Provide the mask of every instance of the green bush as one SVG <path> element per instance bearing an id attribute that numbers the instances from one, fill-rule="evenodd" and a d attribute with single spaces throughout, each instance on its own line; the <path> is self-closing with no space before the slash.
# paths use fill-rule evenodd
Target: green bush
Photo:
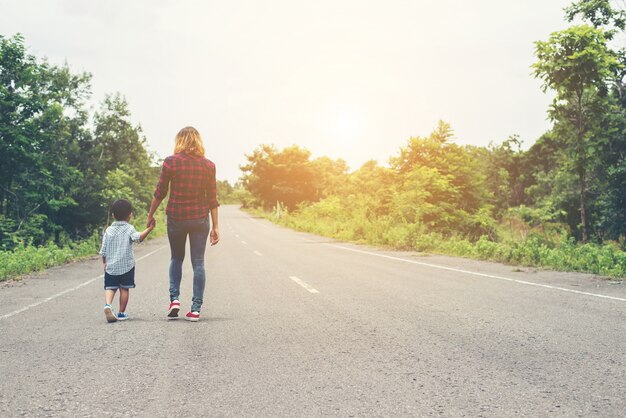
<path id="1" fill-rule="evenodd" d="M 79 242 L 74 242 L 64 239 L 65 245 L 61 247 L 51 242 L 44 246 L 36 246 L 22 242 L 17 245 L 13 250 L 0 251 L 0 282 L 54 266 L 96 255 L 100 249 L 101 239 L 98 231 L 94 231 L 91 237 Z M 148 239 L 154 238 L 166 234 L 165 212 L 161 208 L 157 213 L 157 226 Z M 137 228 L 144 218 L 136 218 Z"/>

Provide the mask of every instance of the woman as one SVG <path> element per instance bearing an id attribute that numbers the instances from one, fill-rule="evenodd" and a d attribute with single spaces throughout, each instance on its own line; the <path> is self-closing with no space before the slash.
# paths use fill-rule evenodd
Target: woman
<path id="1" fill-rule="evenodd" d="M 148 226 L 154 219 L 154 214 L 170 188 L 170 194 L 166 209 L 167 219 L 167 230 L 171 251 L 171 258 L 169 271 L 170 287 L 170 304 L 167 315 L 167 319 L 177 319 L 180 308 L 179 296 L 182 273 L 182 265 L 185 255 L 186 240 L 189 235 L 192 268 L 194 272 L 192 306 L 184 318 L 194 322 L 199 320 L 205 285 L 204 255 L 208 235 L 212 246 L 219 242 L 218 216 L 218 203 L 216 193 L 216 171 L 215 164 L 203 156 L 205 152 L 200 133 L 194 127 L 185 127 L 176 135 L 174 154 L 165 159 L 147 218 Z M 212 230 L 208 218 L 210 212 L 212 223 Z"/>

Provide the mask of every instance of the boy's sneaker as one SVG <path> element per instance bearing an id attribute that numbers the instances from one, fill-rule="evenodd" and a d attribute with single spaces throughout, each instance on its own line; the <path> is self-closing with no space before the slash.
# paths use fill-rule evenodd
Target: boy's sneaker
<path id="1" fill-rule="evenodd" d="M 104 311 L 107 321 L 107 322 L 112 323 L 110 322 L 115 322 L 119 319 L 118 318 L 115 314 L 111 306 L 112 305 L 106 304 L 104 307 Z"/>
<path id="2" fill-rule="evenodd" d="M 190 321 L 195 322 L 199 321 L 200 315 L 200 313 L 198 312 L 188 312 L 185 317 L 186 320 Z"/>
<path id="3" fill-rule="evenodd" d="M 173 300 L 170 304 L 167 314 L 167 319 L 178 319 L 178 315 L 180 308 L 180 302 L 177 300 Z"/>
<path id="4" fill-rule="evenodd" d="M 118 312 L 117 317 L 118 320 L 125 320 L 129 319 L 129 315 L 123 312 Z"/>

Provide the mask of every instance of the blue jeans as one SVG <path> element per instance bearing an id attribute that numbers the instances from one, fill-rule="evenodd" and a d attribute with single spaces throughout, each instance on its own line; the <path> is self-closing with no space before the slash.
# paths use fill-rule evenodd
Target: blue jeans
<path id="1" fill-rule="evenodd" d="M 170 301 L 178 300 L 180 293 L 180 286 L 182 275 L 182 264 L 185 257 L 186 238 L 189 236 L 190 245 L 191 259 L 194 274 L 193 281 L 193 294 L 191 311 L 200 311 L 202 304 L 206 278 L 204 264 L 204 257 L 207 240 L 210 230 L 210 225 L 208 217 L 199 219 L 187 220 L 171 220 L 168 216 L 167 225 L 167 230 L 171 253 L 171 259 L 169 271 L 170 285 Z"/>

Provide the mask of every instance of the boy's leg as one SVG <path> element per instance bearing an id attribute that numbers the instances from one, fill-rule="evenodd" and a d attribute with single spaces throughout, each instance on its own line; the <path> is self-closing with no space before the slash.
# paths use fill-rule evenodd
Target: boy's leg
<path id="1" fill-rule="evenodd" d="M 116 289 L 106 289 L 105 292 L 105 303 L 109 305 L 111 305 L 113 301 L 116 291 Z"/>
<path id="2" fill-rule="evenodd" d="M 129 289 L 125 288 L 120 288 L 120 292 L 119 301 L 120 303 L 119 312 L 124 313 L 126 309 L 128 303 L 129 297 Z"/>
<path id="3" fill-rule="evenodd" d="M 193 289 L 193 294 L 191 312 L 200 312 L 203 301 L 203 296 L 205 288 L 206 277 L 204 265 L 204 259 L 207 240 L 210 229 L 209 218 L 198 221 L 190 232 L 190 244 L 191 260 L 194 274 Z"/>
<path id="4" fill-rule="evenodd" d="M 105 289 L 105 302 L 106 304 L 104 308 L 104 312 L 107 322 L 114 322 L 118 320 L 111 306 L 114 297 L 117 289 L 113 289 Z M 107 278 L 110 279 L 110 277 Z"/>
<path id="5" fill-rule="evenodd" d="M 182 275 L 182 265 L 185 255 L 185 247 L 187 236 L 187 232 L 184 227 L 183 223 L 168 219 L 167 226 L 168 239 L 170 244 L 171 254 L 171 258 L 169 271 L 170 287 L 170 302 L 179 299 L 180 291 L 180 286 Z"/>
<path id="6" fill-rule="evenodd" d="M 120 288 L 120 307 L 119 312 L 124 313 L 126 309 L 129 297 L 129 289 L 136 287 L 134 278 L 135 274 L 135 266 L 132 269 L 123 275 L 119 276 Z"/>

